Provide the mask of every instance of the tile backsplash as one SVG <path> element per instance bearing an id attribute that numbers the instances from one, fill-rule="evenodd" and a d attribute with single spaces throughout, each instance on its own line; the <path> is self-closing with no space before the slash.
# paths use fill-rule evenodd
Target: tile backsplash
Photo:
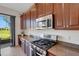
<path id="1" fill-rule="evenodd" d="M 61 41 L 68 42 L 69 43 L 78 44 L 79 46 L 79 30 L 58 30 L 50 29 L 47 29 L 43 30 L 25 30 L 25 33 L 29 35 L 30 35 L 30 34 L 39 36 L 40 34 L 42 37 L 42 34 L 49 34 L 54 35 L 58 35 L 58 40 Z"/>

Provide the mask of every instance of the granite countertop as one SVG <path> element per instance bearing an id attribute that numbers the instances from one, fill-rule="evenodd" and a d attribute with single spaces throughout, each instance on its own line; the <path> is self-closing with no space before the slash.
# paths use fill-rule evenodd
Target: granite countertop
<path id="1" fill-rule="evenodd" d="M 33 39 L 33 38 L 27 35 L 25 37 L 21 37 L 22 40 L 32 41 Z"/>
<path id="2" fill-rule="evenodd" d="M 30 42 L 37 40 L 37 38 L 35 38 L 29 35 L 24 36 L 26 37 L 21 37 L 22 40 L 26 40 Z"/>
<path id="3" fill-rule="evenodd" d="M 56 46 L 51 47 L 48 51 L 50 53 L 57 56 L 79 56 L 79 49 L 73 48 L 59 44 L 54 45 Z"/>

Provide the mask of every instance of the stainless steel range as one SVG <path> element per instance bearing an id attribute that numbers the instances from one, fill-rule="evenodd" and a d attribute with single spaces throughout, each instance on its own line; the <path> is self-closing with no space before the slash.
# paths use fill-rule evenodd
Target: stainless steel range
<path id="1" fill-rule="evenodd" d="M 32 56 L 46 56 L 47 54 L 47 50 L 53 46 L 57 43 L 57 36 L 52 37 L 54 38 L 42 38 L 38 40 L 33 41 L 31 42 L 32 44 L 31 48 L 32 46 Z"/>

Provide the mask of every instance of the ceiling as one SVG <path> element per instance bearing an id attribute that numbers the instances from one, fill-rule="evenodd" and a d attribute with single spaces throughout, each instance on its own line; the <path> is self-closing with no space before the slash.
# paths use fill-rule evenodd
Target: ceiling
<path id="1" fill-rule="evenodd" d="M 34 3 L 0 3 L 0 6 L 2 6 L 12 9 L 21 13 L 28 10 L 33 4 Z"/>

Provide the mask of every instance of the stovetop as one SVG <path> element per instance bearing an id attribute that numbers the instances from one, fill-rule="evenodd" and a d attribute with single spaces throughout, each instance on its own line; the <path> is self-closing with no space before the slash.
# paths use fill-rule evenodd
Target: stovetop
<path id="1" fill-rule="evenodd" d="M 55 43 L 57 43 L 52 40 L 45 39 L 42 39 L 34 41 L 31 43 L 38 47 L 44 50 L 48 50 L 51 46 L 55 45 Z"/>

